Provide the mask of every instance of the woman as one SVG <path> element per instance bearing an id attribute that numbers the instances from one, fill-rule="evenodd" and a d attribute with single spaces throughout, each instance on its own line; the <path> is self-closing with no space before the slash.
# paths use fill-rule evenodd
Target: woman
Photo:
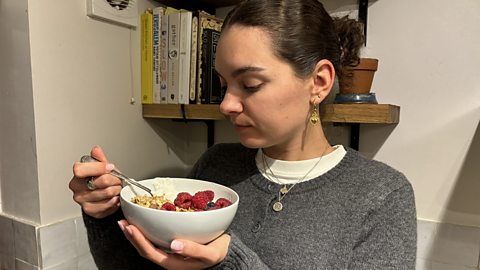
<path id="1" fill-rule="evenodd" d="M 219 182 L 236 190 L 241 199 L 237 214 L 228 232 L 209 244 L 202 245 L 180 239 L 171 242 L 172 255 L 154 247 L 136 227 L 127 223 L 119 210 L 120 181 L 107 173 L 113 168 L 99 147 L 94 147 L 91 154 L 103 163 L 74 164 L 74 176 L 70 183 L 75 199 L 82 207 L 92 253 L 99 269 L 157 269 L 161 266 L 168 269 L 316 269 L 414 269 L 416 248 L 416 214 L 412 187 L 402 174 L 384 164 L 364 158 L 355 151 L 339 145 L 331 146 L 325 137 L 319 118 L 318 106 L 330 93 L 339 68 L 341 49 L 333 20 L 316 0 L 251 0 L 243 2 L 230 12 L 225 21 L 217 49 L 215 66 L 226 94 L 220 106 L 220 111 L 230 119 L 239 135 L 241 144 L 220 144 L 209 149 L 195 165 L 189 177 Z M 84 181 L 92 176 L 96 177 L 93 183 L 95 190 L 88 189 Z"/>

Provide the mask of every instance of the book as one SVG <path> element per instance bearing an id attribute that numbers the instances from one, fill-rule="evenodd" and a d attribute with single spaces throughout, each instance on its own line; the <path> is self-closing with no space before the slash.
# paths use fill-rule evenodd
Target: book
<path id="1" fill-rule="evenodd" d="M 168 54 L 167 77 L 167 103 L 172 104 L 178 104 L 179 82 L 179 59 L 180 27 L 180 11 L 172 8 L 167 8 L 166 14 L 167 14 L 169 22 L 168 45 Z"/>
<path id="2" fill-rule="evenodd" d="M 160 68 L 160 30 L 161 22 L 163 15 L 164 11 L 164 7 L 157 7 L 153 9 L 152 20 L 152 53 L 153 59 L 152 66 L 153 72 L 152 77 L 152 81 L 153 103 L 157 104 L 161 103 L 161 95 Z"/>
<path id="3" fill-rule="evenodd" d="M 179 54 L 179 83 L 178 104 L 189 104 L 190 78 L 190 68 L 191 52 L 192 20 L 192 11 L 181 11 L 180 16 L 180 28 L 179 35 L 180 33 Z"/>
<path id="4" fill-rule="evenodd" d="M 217 103 L 221 103 L 223 96 L 220 80 L 216 74 L 215 69 L 215 57 L 216 49 L 221 32 L 213 29 L 205 28 L 202 34 L 202 67 L 201 86 L 202 92 L 200 97 L 201 103 L 208 104 Z"/>
<path id="5" fill-rule="evenodd" d="M 168 17 L 164 14 L 160 22 L 160 46 L 159 50 L 160 58 L 160 103 L 165 105 L 167 102 L 167 97 L 168 73 L 167 69 L 168 61 L 168 27 L 169 29 L 168 21 Z"/>
<path id="6" fill-rule="evenodd" d="M 206 59 L 203 55 L 204 52 L 209 51 L 203 46 L 204 32 L 207 29 L 214 30 L 219 33 L 221 31 L 223 20 L 216 17 L 205 12 L 200 12 L 199 15 L 198 38 L 197 51 L 197 62 L 196 99 L 197 104 L 205 103 L 206 99 L 203 92 L 209 89 L 204 89 L 204 86 L 209 85 L 202 81 L 204 78 L 204 69 L 205 64 L 203 63 Z"/>
<path id="7" fill-rule="evenodd" d="M 198 35 L 198 25 L 199 13 L 202 11 L 197 11 L 192 14 L 192 23 L 191 46 L 190 69 L 190 78 L 189 99 L 189 103 L 196 103 L 196 91 L 197 85 L 196 87 L 197 65 L 197 57 Z"/>
<path id="8" fill-rule="evenodd" d="M 207 13 L 202 10 L 197 10 L 192 13 L 192 46 L 190 54 L 190 103 L 195 104 L 197 100 L 196 101 L 197 93 L 197 71 L 198 47 L 199 39 L 198 34 L 199 28 L 199 24 L 198 20 L 202 13 Z"/>
<path id="9" fill-rule="evenodd" d="M 152 43 L 152 9 L 147 9 L 141 16 L 141 99 L 143 104 L 151 104 L 153 101 L 153 88 L 152 90 L 153 82 L 153 66 Z"/>

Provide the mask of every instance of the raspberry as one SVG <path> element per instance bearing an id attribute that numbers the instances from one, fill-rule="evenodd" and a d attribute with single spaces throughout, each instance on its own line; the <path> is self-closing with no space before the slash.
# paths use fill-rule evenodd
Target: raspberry
<path id="1" fill-rule="evenodd" d="M 232 203 L 232 202 L 225 198 L 219 198 L 215 203 L 215 209 L 218 209 L 226 207 L 231 205 Z"/>
<path id="2" fill-rule="evenodd" d="M 192 195 L 187 192 L 180 192 L 182 193 L 178 193 L 176 199 L 175 197 L 174 203 L 175 205 L 181 208 L 187 209 L 191 207 L 192 201 Z"/>
<path id="3" fill-rule="evenodd" d="M 176 211 L 176 209 L 175 205 L 169 202 L 167 202 L 163 204 L 162 205 L 160 209 L 160 210 L 175 211 Z"/>
<path id="4" fill-rule="evenodd" d="M 195 208 L 198 209 L 205 210 L 207 207 L 208 202 L 210 201 L 208 197 L 207 193 L 201 191 L 196 193 L 195 194 L 192 199 L 192 203 Z"/>
<path id="5" fill-rule="evenodd" d="M 210 190 L 206 190 L 202 192 L 206 193 L 209 200 L 209 201 L 213 201 L 215 194 L 214 196 L 214 191 Z"/>

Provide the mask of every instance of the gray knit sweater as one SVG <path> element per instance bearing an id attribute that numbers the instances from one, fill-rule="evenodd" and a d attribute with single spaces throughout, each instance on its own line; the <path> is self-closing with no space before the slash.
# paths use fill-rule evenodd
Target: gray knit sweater
<path id="1" fill-rule="evenodd" d="M 232 236 L 227 258 L 213 269 L 396 269 L 414 269 L 416 249 L 416 216 L 413 190 L 409 182 L 401 173 L 382 163 L 364 158 L 358 152 L 347 148 L 347 153 L 340 163 L 322 176 L 296 185 L 283 199 L 283 210 L 279 212 L 273 211 L 272 206 L 278 199 L 278 193 L 280 186 L 265 179 L 256 167 L 255 160 L 256 149 L 249 149 L 237 144 L 219 144 L 209 149 L 196 164 L 189 177 L 213 181 L 232 187 L 240 196 L 239 208 L 228 233 Z M 162 269 L 142 259 L 125 239 L 118 228 L 116 221 L 121 218 L 121 210 L 115 214 L 100 220 L 84 215 L 91 251 L 99 269 Z"/>

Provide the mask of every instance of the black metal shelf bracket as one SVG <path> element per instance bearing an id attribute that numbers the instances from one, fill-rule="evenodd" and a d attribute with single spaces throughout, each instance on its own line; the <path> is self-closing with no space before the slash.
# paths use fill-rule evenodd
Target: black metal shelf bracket
<path id="1" fill-rule="evenodd" d="M 354 123 L 350 124 L 350 147 L 358 151 L 359 149 L 360 128 L 360 124 L 358 123 Z"/>
<path id="2" fill-rule="evenodd" d="M 207 147 L 209 148 L 214 145 L 215 141 L 215 120 L 204 120 L 204 121 L 207 126 Z"/>
<path id="3" fill-rule="evenodd" d="M 359 21 L 363 23 L 364 36 L 365 38 L 364 43 L 366 46 L 367 40 L 367 26 L 368 8 L 368 0 L 359 0 L 359 4 L 358 15 Z"/>

